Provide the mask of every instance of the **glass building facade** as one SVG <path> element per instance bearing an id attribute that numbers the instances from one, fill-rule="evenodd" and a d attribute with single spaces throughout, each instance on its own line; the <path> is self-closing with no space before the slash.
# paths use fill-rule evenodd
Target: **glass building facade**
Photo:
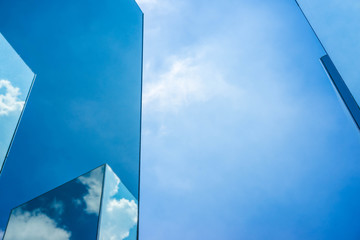
<path id="1" fill-rule="evenodd" d="M 360 129 L 360 111 L 359 107 L 360 97 L 360 74 L 359 69 L 360 65 L 358 58 L 360 51 L 360 37 L 359 33 L 360 25 L 360 6 L 357 1 L 348 0 L 340 1 L 332 0 L 328 1 L 322 0 L 317 1 L 305 0 L 297 0 L 297 2 L 322 45 L 324 49 L 324 56 L 321 56 L 320 60 L 338 93 L 348 109 L 358 128 Z"/>
<path id="2" fill-rule="evenodd" d="M 22 60 L 16 52 L 0 33 L 0 108 L 0 174 L 4 165 L 11 143 L 16 131 L 18 124 L 20 121 L 23 109 L 34 78 L 34 74 Z"/>
<path id="3" fill-rule="evenodd" d="M 168 15 L 169 26 L 158 28 L 171 29 L 171 37 L 153 31 L 169 42 L 158 39 L 153 51 L 172 53 L 166 45 L 181 49 L 178 39 L 181 34 L 185 35 L 187 45 L 198 34 L 197 42 L 209 42 L 209 35 L 197 29 L 211 25 L 207 32 L 222 34 L 224 38 L 215 38 L 203 58 L 174 58 L 196 73 L 182 76 L 183 71 L 174 68 L 180 79 L 190 78 L 190 82 L 205 79 L 204 86 L 210 85 L 210 100 L 197 99 L 188 112 L 173 116 L 164 128 L 160 121 L 150 122 L 163 130 L 148 134 L 147 155 L 159 161 L 146 161 L 145 169 L 148 173 L 144 188 L 153 201 L 145 201 L 143 238 L 171 239 L 358 239 L 360 227 L 357 218 L 360 185 L 358 157 L 359 149 L 358 132 L 354 131 L 352 122 L 343 113 L 320 65 L 315 64 L 319 58 L 352 115 L 357 106 L 355 92 L 332 52 L 319 33 L 309 13 L 312 9 L 323 11 L 331 1 L 305 10 L 305 1 L 300 4 L 323 44 L 322 49 L 309 28 L 294 1 L 264 1 L 260 3 L 250 0 L 251 9 L 243 5 L 245 1 L 221 2 L 214 11 L 207 10 L 208 2 L 192 1 L 195 6 L 194 17 L 185 17 L 192 23 L 182 28 L 169 19 L 175 16 L 184 17 L 183 7 Z M 127 239 L 136 238 L 138 198 L 141 103 L 142 38 L 143 14 L 132 0 L 83 1 L 1 0 L 0 5 L 0 33 L 22 60 L 27 69 L 30 84 L 35 73 L 36 79 L 22 117 L 19 108 L 14 122 L 22 119 L 0 178 L 0 235 L 6 231 L 6 239 L 31 237 L 38 239 L 108 239 L 112 237 Z M 224 77 L 217 86 L 212 83 L 217 73 Z M 196 55 L 201 46 L 196 44 L 188 51 Z M 46 232 L 36 231 L 28 225 L 33 223 Z M 171 74 L 157 74 L 154 78 L 165 79 Z M 29 90 L 13 83 L 24 95 Z M 303 51 L 310 46 L 312 54 L 304 56 Z M 210 65 L 197 69 L 196 65 L 203 62 Z M 216 94 L 227 97 L 212 96 L 214 88 L 220 89 Z M 271 5 L 277 10 L 269 11 L 263 5 Z M 7 89 L 3 87 L 0 91 L 5 97 Z M 177 91 L 170 91 L 169 95 L 177 95 Z M 157 138 L 158 132 L 167 134 Z M 175 103 L 168 100 L 170 108 Z M 211 15 L 208 19 L 203 13 Z"/>
<path id="4" fill-rule="evenodd" d="M 90 185 L 108 184 L 114 190 L 104 187 L 102 200 L 104 207 L 102 222 L 103 229 L 99 228 L 100 238 L 114 232 L 112 223 L 117 224 L 122 221 L 127 225 L 120 229 L 122 239 L 136 239 L 137 207 L 139 185 L 140 145 L 142 71 L 143 13 L 134 0 L 76 1 L 21 1 L 5 0 L 0 2 L 0 51 L 0 72 L 21 73 L 21 76 L 9 75 L 0 77 L 15 83 L 14 87 L 21 87 L 20 101 L 22 107 L 35 73 L 37 78 L 34 83 L 9 153 L 0 176 L 0 232 L 5 230 L 12 209 L 8 230 L 14 229 L 12 223 L 14 219 L 25 221 L 33 217 L 48 219 L 47 223 L 53 226 L 65 227 L 58 233 L 65 237 L 60 239 L 92 239 L 93 237 L 75 238 L 77 230 L 72 229 L 77 223 L 54 222 L 55 211 L 58 201 L 69 202 L 78 197 L 83 202 L 77 201 L 89 213 L 87 232 L 94 237 L 98 229 L 89 226 L 96 226 L 96 213 L 100 197 L 93 192 L 97 196 L 90 199 L 98 202 L 93 205 L 86 205 L 86 196 L 92 193 Z M 112 170 L 106 167 L 105 181 L 92 180 L 82 181 L 83 176 L 64 185 L 62 184 L 106 163 L 111 166 Z M 2 61 L 4 46 L 8 49 L 10 45 L 26 65 L 23 71 L 19 71 L 19 66 L 7 60 Z M 128 217 L 120 214 L 119 206 L 128 207 L 129 220 L 125 221 Z M 64 209 L 64 216 L 70 220 L 69 214 L 78 212 Z M 16 124 L 21 112 L 20 106 L 12 123 Z M 19 77 L 24 77 L 24 88 L 16 82 Z M 8 147 L 1 145 L 1 161 Z M 5 129 L 11 137 L 15 127 Z M 12 239 L 12 233 L 7 231 L 6 239 Z M 6 86 L 2 80 L 0 94 Z M 124 195 L 128 202 L 121 201 Z M 40 201 L 45 205 L 39 208 Z M 121 177 L 121 187 L 119 180 L 116 176 Z M 49 191 L 61 185 L 57 190 Z M 7 45 L 2 45 L 6 38 Z M 129 229 L 129 237 L 125 237 Z M 9 137 L 5 139 L 10 144 Z"/>
<path id="5" fill-rule="evenodd" d="M 12 210 L 3 240 L 30 239 L 80 239 L 100 239 L 104 240 L 113 239 L 120 239 L 137 240 L 138 202 L 108 165 L 103 165 L 40 196 Z"/>

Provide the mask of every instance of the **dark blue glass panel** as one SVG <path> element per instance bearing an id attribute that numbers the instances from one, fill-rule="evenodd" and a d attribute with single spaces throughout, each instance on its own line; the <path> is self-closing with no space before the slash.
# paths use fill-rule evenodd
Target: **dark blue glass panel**
<path id="1" fill-rule="evenodd" d="M 5 159 L 9 149 L 23 110 L 34 76 L 32 72 L 2 35 L 0 34 L 0 174 L 5 162 Z"/>
<path id="2" fill-rule="evenodd" d="M 96 239 L 102 189 L 103 185 L 105 167 L 104 165 L 71 181 L 64 184 L 59 187 L 44 194 L 12 210 L 3 240 L 31 240 L 29 239 L 44 240 L 48 239 L 57 240 L 70 240 Z"/>
<path id="3" fill-rule="evenodd" d="M 106 166 L 105 180 L 103 194 L 99 230 L 99 239 L 102 240 L 114 239 L 121 240 L 137 240 L 138 211 L 138 202 L 134 196 L 129 191 L 116 174 L 112 170 L 109 166 Z"/>
<path id="4" fill-rule="evenodd" d="M 87 171 L 105 163 L 109 163 L 117 175 L 122 176 L 122 180 L 137 199 L 138 193 L 139 154 L 140 144 L 140 123 L 142 60 L 142 37 L 143 15 L 134 0 L 107 0 L 103 1 L 87 0 L 72 1 L 22 0 L 1 0 L 0 5 L 0 31 L 3 35 L 37 76 L 33 89 L 6 164 L 0 179 L 0 229 L 4 229 L 11 209 Z"/>

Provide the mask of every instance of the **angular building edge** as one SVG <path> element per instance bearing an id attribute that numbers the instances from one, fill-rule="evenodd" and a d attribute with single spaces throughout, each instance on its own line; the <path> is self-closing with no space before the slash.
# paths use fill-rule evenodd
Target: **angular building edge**
<path id="1" fill-rule="evenodd" d="M 122 238 L 126 235 L 126 239 L 133 240 L 138 239 L 138 201 L 121 181 L 108 164 L 103 164 L 79 176 L 24 203 L 12 209 L 9 215 L 8 222 L 3 237 L 4 240 L 9 240 L 14 239 L 13 236 L 17 234 L 12 230 L 17 228 L 12 227 L 19 212 L 24 212 L 28 214 L 24 217 L 29 216 L 28 205 L 33 205 L 30 207 L 47 212 L 51 212 L 51 205 L 54 201 L 45 201 L 51 199 L 61 202 L 63 195 L 72 200 L 87 199 L 83 196 L 77 196 L 71 195 L 75 192 L 64 192 L 63 189 L 69 189 L 69 185 L 79 184 L 81 178 L 88 179 L 98 168 L 101 172 L 101 176 L 99 176 L 101 189 L 100 193 L 98 203 L 97 210 L 92 215 L 92 223 L 94 228 L 96 227 L 96 231 L 92 231 L 95 239 L 106 239 L 108 235 Z M 117 211 L 114 215 L 109 214 L 107 210 L 110 208 L 104 204 L 111 205 Z M 73 225 L 60 224 L 66 226 L 63 228 L 71 234 Z M 125 210 L 133 215 L 120 214 L 119 209 L 125 206 Z M 25 221 L 22 226 L 25 232 L 30 221 Z M 84 204 L 84 208 L 78 207 L 78 211 L 82 210 L 87 211 L 88 206 Z M 76 206 L 67 206 L 66 207 L 70 213 L 72 208 L 76 208 Z M 52 216 L 44 214 L 40 216 L 48 217 L 52 221 Z M 94 180 L 90 180 L 88 185 L 94 184 Z M 85 195 L 92 191 L 88 189 L 88 191 Z M 73 239 L 84 239 L 82 237 Z M 86 223 L 82 225 L 88 227 Z M 74 218 L 81 216 L 75 215 Z M 80 219 L 87 215 L 85 214 Z M 79 231 L 76 235 L 79 236 Z M 37 211 L 35 215 L 40 211 Z"/>
<path id="2" fill-rule="evenodd" d="M 326 54 L 319 59 L 321 63 L 331 82 L 335 89 L 335 91 L 341 99 L 351 116 L 358 129 L 360 130 L 360 109 L 356 101 L 350 91 L 348 87 L 338 71 L 336 67 L 330 57 L 327 51 L 312 25 L 309 20 L 305 14 L 298 1 L 299 0 L 294 0 L 315 36 Z"/>

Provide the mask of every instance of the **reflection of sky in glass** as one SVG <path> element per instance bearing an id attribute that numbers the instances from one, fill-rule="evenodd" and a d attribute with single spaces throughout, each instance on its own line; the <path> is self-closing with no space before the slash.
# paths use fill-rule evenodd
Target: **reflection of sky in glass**
<path id="1" fill-rule="evenodd" d="M 87 173 L 16 208 L 12 210 L 4 240 L 29 240 L 38 239 L 72 240 L 95 239 L 99 233 L 99 239 L 106 240 L 137 240 L 138 204 L 136 199 L 115 174 L 108 165 L 103 165 Z M 101 200 L 102 197 L 101 218 L 100 225 L 98 225 Z"/>
<path id="2" fill-rule="evenodd" d="M 20 116 L 29 90 L 34 76 L 32 72 L 0 33 L 0 134 L 0 168 L 2 168 L 3 162 L 6 156 L 7 151 Z"/>
<path id="3" fill-rule="evenodd" d="M 137 240 L 138 205 L 138 202 L 112 170 L 109 166 L 106 166 L 105 180 L 101 214 L 101 222 L 99 231 L 101 240 L 115 239 L 118 240 Z"/>
<path id="4" fill-rule="evenodd" d="M 315 1 L 311 0 L 296 0 L 299 4 L 329 55 L 346 83 L 352 94 L 359 104 L 360 98 L 360 63 L 358 59 L 360 54 L 360 36 L 359 32 L 360 26 L 360 2 L 352 0 L 319 0 Z"/>
<path id="5" fill-rule="evenodd" d="M 11 209 L 87 171 L 108 162 L 133 194 L 136 198 L 138 193 L 140 134 L 141 73 L 142 65 L 142 30 L 143 16 L 141 11 L 133 0 L 120 1 L 116 0 L 94 1 L 81 0 L 75 1 L 65 1 L 29 0 L 21 4 L 12 0 L 1 0 L 0 5 L 0 31 L 36 75 L 36 81 L 14 141 L 4 170 L 1 176 L 0 192 L 6 192 L 7 198 L 0 198 L 0 229 L 4 229 Z"/>
<path id="6" fill-rule="evenodd" d="M 77 239 L 95 239 L 97 232 L 98 216 L 101 196 L 101 192 L 104 174 L 104 165 L 92 171 L 81 176 L 49 192 L 18 207 L 12 211 L 4 239 L 9 240 L 21 239 L 26 240 L 35 239 L 39 240 L 46 239 L 60 240 Z"/>

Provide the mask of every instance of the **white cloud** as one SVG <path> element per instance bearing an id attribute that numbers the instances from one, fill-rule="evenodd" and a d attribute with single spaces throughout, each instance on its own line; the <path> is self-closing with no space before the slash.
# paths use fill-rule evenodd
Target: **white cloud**
<path id="1" fill-rule="evenodd" d="M 80 205 L 81 207 L 82 201 L 83 200 L 77 199 L 73 199 L 73 201 L 72 201 L 74 205 L 79 207 Z"/>
<path id="2" fill-rule="evenodd" d="M 103 168 L 101 167 L 94 170 L 85 176 L 82 176 L 78 178 L 79 181 L 86 186 L 88 192 L 83 198 L 84 201 L 86 205 L 85 211 L 89 214 L 98 214 L 99 212 L 100 202 L 100 198 L 102 186 L 103 172 Z"/>
<path id="3" fill-rule="evenodd" d="M 0 229 L 0 239 L 2 239 L 4 234 L 4 231 Z"/>
<path id="4" fill-rule="evenodd" d="M 134 200 L 132 200 L 130 201 L 124 198 L 123 198 L 119 200 L 113 199 L 107 204 L 107 206 L 106 210 L 109 212 L 122 211 L 120 212 L 125 213 L 126 211 L 126 215 L 129 216 L 128 218 L 131 223 L 134 224 L 137 222 L 137 205 Z"/>
<path id="5" fill-rule="evenodd" d="M 19 210 L 16 210 L 11 216 L 7 229 L 6 236 L 4 240 L 15 240 L 19 239 L 24 240 L 44 240 L 48 239 L 57 240 L 69 240 L 71 236 L 71 232 L 70 232 L 57 226 L 57 223 L 39 210 L 35 210 L 31 212 Z"/>
<path id="6" fill-rule="evenodd" d="M 143 102 L 145 111 L 166 112 L 177 112 L 185 107 L 195 103 L 204 103 L 216 96 L 231 97 L 238 96 L 240 92 L 237 88 L 224 81 L 223 76 L 212 66 L 206 61 L 208 48 L 204 47 L 200 50 L 185 57 L 172 57 L 168 60 L 170 67 L 168 70 L 159 74 L 153 74 L 144 85 Z"/>
<path id="7" fill-rule="evenodd" d="M 51 209 L 52 208 L 60 215 L 62 215 L 64 211 L 64 207 L 65 207 L 63 202 L 59 200 L 55 199 L 54 199 L 51 205 Z"/>
<path id="8" fill-rule="evenodd" d="M 137 223 L 137 211 L 138 207 L 134 200 L 129 201 L 128 199 L 123 198 L 119 200 L 115 199 L 112 199 L 106 203 L 106 207 L 104 215 L 102 219 L 102 224 L 101 235 L 100 239 L 105 240 L 121 240 L 129 237 L 130 229 L 134 227 Z"/>
<path id="9" fill-rule="evenodd" d="M 114 178 L 112 181 L 108 181 L 107 184 L 110 189 L 112 189 L 109 194 L 109 197 L 113 197 L 114 196 L 118 193 L 119 189 L 119 185 L 121 182 L 120 178 L 118 177 L 117 177 L 114 173 L 112 177 Z"/>
<path id="10" fill-rule="evenodd" d="M 180 239 L 184 238 L 201 239 L 204 235 L 203 226 L 209 226 L 206 237 L 224 239 L 224 228 L 228 236 L 257 236 L 257 232 L 262 230 L 258 223 L 279 209 L 285 210 L 290 206 L 308 206 L 308 202 L 297 203 L 313 196 L 313 190 L 306 183 L 313 181 L 322 189 L 321 170 L 328 177 L 333 165 L 328 160 L 329 151 L 343 131 L 333 123 L 339 123 L 341 118 L 336 119 L 337 103 L 327 96 L 331 94 L 331 89 L 326 89 L 328 82 L 316 56 L 320 50 L 316 47 L 310 30 L 298 23 L 303 21 L 301 14 L 293 12 L 296 6 L 278 1 L 269 4 L 265 1 L 185 1 L 193 9 L 181 9 L 170 17 L 149 11 L 145 18 L 158 21 L 147 21 L 148 27 L 144 49 L 144 87 L 143 130 L 149 132 L 143 138 L 142 192 L 143 202 L 141 214 L 142 228 L 141 235 L 147 239 Z M 180 104 L 181 114 L 159 114 L 159 110 L 171 110 L 171 102 L 179 92 L 171 81 L 165 78 L 175 72 L 173 66 L 176 61 L 185 61 L 180 72 L 193 72 L 201 87 L 196 89 L 206 97 L 200 98 L 194 90 L 187 99 Z M 213 93 L 221 94 L 213 80 L 219 83 L 226 81 L 225 86 L 235 85 L 240 94 L 238 99 L 233 97 L 222 99 Z M 212 45 L 210 53 L 201 58 L 196 54 L 203 44 Z M 298 217 L 294 213 L 287 223 L 291 224 Z M 168 63 L 168 54 L 179 56 Z M 234 224 L 224 224 L 223 219 L 230 219 Z M 168 134 L 159 134 L 159 128 L 165 129 Z M 156 33 L 150 32 L 148 28 L 160 30 Z M 207 84 L 216 86 L 210 91 Z M 166 226 L 160 230 L 153 226 Z M 326 164 L 319 163 L 323 159 L 327 160 Z M 345 121 L 344 128 L 350 129 Z M 183 54 L 184 47 L 189 54 Z M 308 43 L 313 40 L 312 48 Z M 161 69 L 165 64 L 170 67 Z M 188 78 L 189 85 L 193 79 Z M 335 150 L 334 156 L 339 156 Z M 185 68 L 196 69 L 190 71 Z"/>
<path id="11" fill-rule="evenodd" d="M 108 189 L 110 189 L 109 193 L 104 192 L 104 202 L 105 208 L 102 212 L 102 219 L 100 237 L 101 240 L 118 240 L 127 239 L 129 240 L 136 239 L 134 234 L 130 236 L 130 230 L 137 224 L 138 218 L 138 208 L 137 204 L 134 200 L 124 199 L 126 198 L 117 199 L 116 195 L 119 191 L 119 185 L 121 182 L 119 178 L 114 174 L 108 175 L 106 180 Z"/>
<path id="12" fill-rule="evenodd" d="M 4 115 L 8 115 L 11 112 L 17 111 L 21 111 L 23 107 L 24 103 L 24 101 L 22 101 L 18 98 L 21 94 L 20 89 L 16 87 L 13 86 L 10 81 L 1 79 L 0 82 L 0 89 L 5 87 L 6 92 L 4 95 L 0 93 L 0 116 Z"/>

